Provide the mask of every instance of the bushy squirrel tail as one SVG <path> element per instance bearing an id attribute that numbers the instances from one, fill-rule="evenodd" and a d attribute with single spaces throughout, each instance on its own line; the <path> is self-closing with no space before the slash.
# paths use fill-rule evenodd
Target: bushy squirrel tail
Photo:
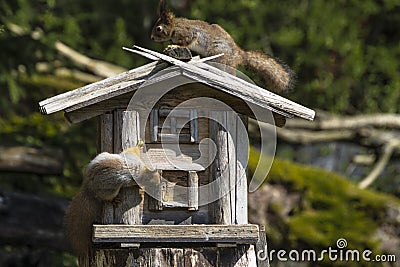
<path id="1" fill-rule="evenodd" d="M 295 73 L 285 64 L 280 60 L 274 57 L 264 53 L 255 51 L 246 51 L 244 54 L 244 58 L 243 63 L 246 68 L 249 68 L 258 73 L 263 82 L 266 86 L 268 90 L 277 93 L 285 93 L 293 89 L 295 83 L 296 77 Z"/>

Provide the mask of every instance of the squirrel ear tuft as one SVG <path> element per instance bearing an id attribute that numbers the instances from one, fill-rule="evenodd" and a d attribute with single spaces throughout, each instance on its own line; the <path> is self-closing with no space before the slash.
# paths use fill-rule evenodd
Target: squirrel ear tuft
<path id="1" fill-rule="evenodd" d="M 167 21 L 171 20 L 174 16 L 169 10 L 167 6 L 166 0 L 160 0 L 159 2 L 158 11 L 158 15 L 163 21 Z"/>
<path id="2" fill-rule="evenodd" d="M 161 0 L 159 1 L 158 10 L 158 16 L 161 17 L 165 16 L 169 11 L 167 7 L 166 1 L 165 0 Z"/>

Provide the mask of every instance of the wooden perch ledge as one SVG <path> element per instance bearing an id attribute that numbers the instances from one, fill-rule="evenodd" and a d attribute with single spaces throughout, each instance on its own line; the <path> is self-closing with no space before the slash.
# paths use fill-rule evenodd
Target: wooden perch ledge
<path id="1" fill-rule="evenodd" d="M 168 243 L 172 242 L 176 243 L 195 242 L 247 244 L 254 244 L 258 241 L 259 235 L 259 226 L 254 224 L 243 224 L 239 225 L 93 225 L 93 241 L 96 243 L 112 242 L 131 243 Z"/>

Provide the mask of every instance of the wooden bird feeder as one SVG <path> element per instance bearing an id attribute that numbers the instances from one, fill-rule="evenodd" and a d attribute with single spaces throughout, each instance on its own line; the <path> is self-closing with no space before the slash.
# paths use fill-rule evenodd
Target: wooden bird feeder
<path id="1" fill-rule="evenodd" d="M 134 51 L 155 61 L 149 64 L 50 98 L 39 103 L 42 114 L 50 114 L 63 110 L 67 119 L 74 124 L 94 117 L 98 117 L 98 152 L 120 153 L 124 148 L 135 146 L 142 140 L 146 143 L 141 155 L 144 161 L 160 172 L 162 179 L 154 184 L 151 193 L 139 186 L 122 188 L 118 197 L 122 201 L 117 205 L 105 202 L 102 221 L 93 226 L 93 249 L 82 262 L 80 266 L 267 266 L 268 261 L 256 260 L 256 250 L 266 247 L 264 227 L 248 223 L 247 206 L 247 161 L 248 157 L 247 118 L 256 118 L 251 107 L 272 111 L 276 126 L 283 126 L 287 117 L 297 116 L 310 120 L 314 118 L 314 111 L 293 102 L 205 63 L 212 58 L 196 59 L 186 62 L 136 46 Z M 185 83 L 163 94 L 152 107 L 148 115 L 142 115 L 146 104 L 151 100 L 145 98 L 132 103 L 131 99 L 141 92 L 152 92 L 181 82 Z M 205 97 L 215 99 L 226 105 L 212 105 L 205 108 L 201 101 L 192 101 L 190 105 L 179 106 L 186 101 Z M 204 204 L 209 197 L 219 193 L 219 198 Z M 204 191 L 200 189 L 213 182 L 215 184 Z M 162 71 L 172 65 L 176 66 L 168 71 Z M 214 142 L 201 142 L 208 139 Z"/>

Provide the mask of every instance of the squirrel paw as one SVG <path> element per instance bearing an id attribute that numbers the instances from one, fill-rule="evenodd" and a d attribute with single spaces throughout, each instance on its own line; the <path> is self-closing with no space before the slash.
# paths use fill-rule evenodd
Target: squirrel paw
<path id="1" fill-rule="evenodd" d="M 137 146 L 141 148 L 143 148 L 145 143 L 142 139 L 140 139 Z"/>
<path id="2" fill-rule="evenodd" d="M 167 46 L 164 50 L 164 52 L 165 52 L 172 49 L 177 49 L 181 47 L 181 46 L 175 44 L 171 44 Z"/>
<path id="3" fill-rule="evenodd" d="M 139 140 L 138 144 L 136 146 L 125 149 L 123 152 L 128 153 L 133 153 L 137 155 L 140 155 L 140 151 L 144 148 L 145 142 L 143 140 Z"/>
<path id="4" fill-rule="evenodd" d="M 169 45 L 164 49 L 163 53 L 169 56 L 183 61 L 187 61 L 191 60 L 192 56 L 192 55 L 189 49 L 186 47 L 181 46 L 177 45 Z"/>

